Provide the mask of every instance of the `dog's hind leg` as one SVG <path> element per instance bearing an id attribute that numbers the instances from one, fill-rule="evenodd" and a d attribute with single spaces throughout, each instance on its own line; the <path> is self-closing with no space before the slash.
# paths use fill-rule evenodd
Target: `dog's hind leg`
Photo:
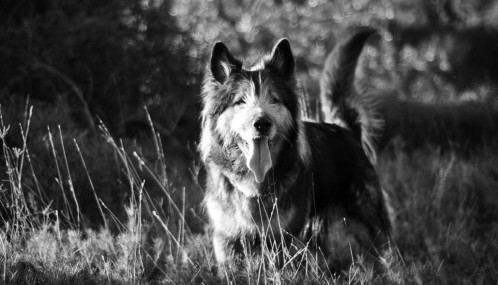
<path id="1" fill-rule="evenodd" d="M 372 263 L 376 272 L 382 272 L 385 268 L 383 260 L 392 248 L 391 229 L 391 225 L 384 197 L 376 176 L 372 176 L 371 179 L 363 179 L 354 185 L 356 196 L 355 205 L 347 210 L 349 218 L 346 222 L 349 234 L 355 237 L 356 240 L 364 250 L 364 256 L 369 263 Z"/>
<path id="2" fill-rule="evenodd" d="M 384 235 L 381 233 L 376 236 L 372 235 L 371 228 L 362 221 L 349 217 L 343 217 L 335 216 L 327 222 L 327 228 L 319 243 L 319 247 L 325 257 L 327 255 L 327 263 L 329 270 L 333 273 L 339 274 L 343 271 L 348 269 L 351 264 L 356 264 L 360 259 L 367 262 L 362 264 L 372 266 L 378 268 L 379 258 L 382 254 L 378 247 L 383 244 L 382 240 Z"/>

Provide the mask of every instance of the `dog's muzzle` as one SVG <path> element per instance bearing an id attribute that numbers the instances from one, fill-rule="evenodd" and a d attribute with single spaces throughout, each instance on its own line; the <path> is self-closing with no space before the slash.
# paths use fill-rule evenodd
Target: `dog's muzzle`
<path id="1" fill-rule="evenodd" d="M 264 116 L 258 116 L 252 123 L 254 134 L 252 138 L 246 141 L 247 152 L 244 153 L 246 157 L 247 166 L 254 176 L 257 183 L 261 183 L 264 181 L 266 174 L 272 166 L 272 161 L 269 146 L 270 143 L 268 135 L 271 128 L 271 120 Z"/>

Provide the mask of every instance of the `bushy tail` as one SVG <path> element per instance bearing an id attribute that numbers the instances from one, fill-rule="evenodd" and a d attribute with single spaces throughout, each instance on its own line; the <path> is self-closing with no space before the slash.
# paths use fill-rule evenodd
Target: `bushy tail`
<path id="1" fill-rule="evenodd" d="M 375 102 L 372 98 L 355 92 L 353 84 L 355 71 L 358 60 L 366 41 L 372 34 L 377 32 L 373 29 L 363 29 L 345 40 L 338 43 L 327 59 L 321 76 L 320 85 L 320 97 L 322 114 L 325 122 L 337 124 L 351 130 L 355 138 L 361 141 L 364 151 L 373 164 L 376 160 L 376 154 L 373 141 L 373 137 L 382 127 L 382 121 L 377 115 L 375 111 Z"/>

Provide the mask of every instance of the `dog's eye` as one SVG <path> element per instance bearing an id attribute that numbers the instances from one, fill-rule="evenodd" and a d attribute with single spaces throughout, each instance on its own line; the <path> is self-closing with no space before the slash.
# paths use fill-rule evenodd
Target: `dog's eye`
<path id="1" fill-rule="evenodd" d="M 244 99 L 240 99 L 238 100 L 233 104 L 236 105 L 240 105 L 245 103 L 245 100 Z"/>
<path id="2" fill-rule="evenodd" d="M 281 101 L 277 98 L 273 97 L 271 97 L 269 101 L 270 104 L 279 104 L 280 102 Z"/>

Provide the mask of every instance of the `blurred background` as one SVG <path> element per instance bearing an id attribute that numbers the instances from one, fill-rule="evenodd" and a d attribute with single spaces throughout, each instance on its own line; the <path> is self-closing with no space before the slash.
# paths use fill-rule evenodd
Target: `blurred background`
<path id="1" fill-rule="evenodd" d="M 82 215 L 89 224 L 98 224 L 100 215 L 90 187 L 97 189 L 98 196 L 117 217 L 125 216 L 122 205 L 133 195 L 114 148 L 108 144 L 109 137 L 103 137 L 99 125 L 105 125 L 111 138 L 117 139 L 117 147 L 142 158 L 153 170 L 161 168 L 165 179 L 159 183 L 174 195 L 184 196 L 186 190 L 191 211 L 187 211 L 194 228 L 200 232 L 205 219 L 197 215 L 202 196 L 201 169 L 195 146 L 199 136 L 200 84 L 213 41 L 224 41 L 235 55 L 250 59 L 270 50 L 278 39 L 285 37 L 290 40 L 297 62 L 297 74 L 306 91 L 306 111 L 311 118 L 316 116 L 319 75 L 325 58 L 337 41 L 363 25 L 378 28 L 380 36 L 371 40 L 362 55 L 357 73 L 357 87 L 379 100 L 379 113 L 385 121 L 384 132 L 377 138 L 381 153 L 403 150 L 406 154 L 425 148 L 466 158 L 483 149 L 494 149 L 498 138 L 498 0 L 440 0 L 409 1 L 405 0 L 269 0 L 209 0 L 78 0 L 3 0 L 0 5 L 0 100 L 2 111 L 4 148 L 29 150 L 30 166 L 21 170 L 32 173 L 21 182 L 29 189 L 39 189 L 28 200 L 32 209 L 48 204 L 66 214 L 70 222 L 71 200 L 65 197 L 64 191 L 72 187 L 80 202 Z M 151 181 L 144 178 L 152 197 L 163 195 Z M 94 182 L 92 186 L 82 168 L 81 155 L 86 162 L 86 169 Z M 60 173 L 58 163 L 67 165 L 67 172 Z M 159 160 L 158 152 L 164 154 L 164 165 Z M 139 175 L 148 176 L 147 171 L 137 170 Z M 26 130 L 29 122 L 29 138 Z"/>

